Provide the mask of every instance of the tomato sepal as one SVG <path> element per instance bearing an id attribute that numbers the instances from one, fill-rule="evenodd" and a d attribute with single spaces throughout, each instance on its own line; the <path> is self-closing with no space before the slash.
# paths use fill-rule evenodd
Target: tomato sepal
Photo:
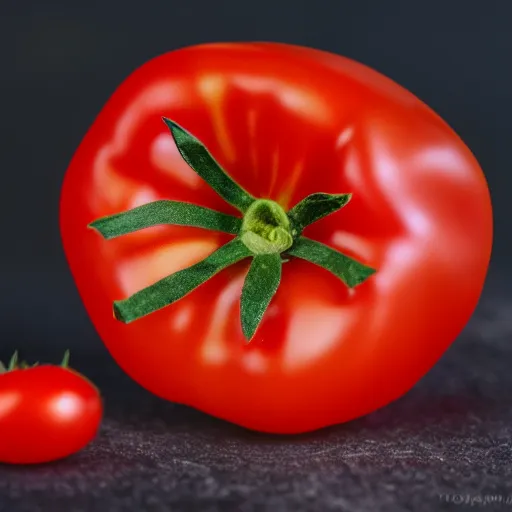
<path id="1" fill-rule="evenodd" d="M 251 252 L 239 238 L 235 238 L 196 264 L 170 275 L 143 289 L 126 299 L 114 302 L 114 317 L 124 323 L 129 323 L 164 307 L 182 298 L 219 272 L 225 268 L 243 259 L 251 256 Z"/>
<path id="2" fill-rule="evenodd" d="M 169 129 L 173 137 L 180 154 L 190 167 L 214 189 L 224 200 L 238 209 L 244 213 L 256 199 L 246 191 L 228 175 L 216 161 L 206 147 L 193 135 L 175 122 L 169 119 L 164 117 L 163 120 Z"/>
<path id="3" fill-rule="evenodd" d="M 7 369 L 7 371 L 11 371 L 15 370 L 18 366 L 18 351 L 15 351 L 12 356 L 9 362 Z"/>
<path id="4" fill-rule="evenodd" d="M 63 356 L 63 358 L 60 366 L 63 368 L 69 368 L 70 352 L 69 350 L 66 350 Z"/>
<path id="5" fill-rule="evenodd" d="M 283 261 L 278 253 L 273 254 L 263 254 L 254 257 L 244 282 L 241 296 L 240 311 L 242 330 L 247 341 L 252 339 L 261 320 L 279 286 L 281 280 L 282 266 Z"/>
<path id="6" fill-rule="evenodd" d="M 159 225 L 177 225 L 202 228 L 232 234 L 239 234 L 243 219 L 194 204 L 168 200 L 159 200 L 122 212 L 97 219 L 87 226 L 95 230 L 105 239 L 108 240 L 143 229 Z"/>
<path id="7" fill-rule="evenodd" d="M 114 301 L 113 306 L 114 317 L 124 323 L 130 323 L 179 300 L 208 280 L 223 269 L 248 257 L 254 258 L 242 290 L 241 303 L 241 316 L 242 330 L 247 341 L 251 340 L 279 286 L 283 260 L 280 254 L 299 257 L 320 266 L 336 275 L 350 288 L 360 284 L 373 274 L 375 270 L 327 246 L 301 236 L 304 227 L 343 208 L 353 196 L 349 193 L 339 194 L 316 193 L 309 195 L 287 212 L 274 200 L 254 198 L 229 176 L 216 161 L 201 141 L 175 122 L 164 117 L 164 121 L 171 133 L 182 157 L 195 172 L 201 177 L 226 201 L 244 213 L 242 219 L 193 204 L 164 200 L 157 201 L 120 213 L 94 220 L 88 226 L 98 231 L 106 240 L 159 224 L 172 224 L 201 227 L 239 235 L 196 264 L 168 276 L 122 300 Z"/>
<path id="8" fill-rule="evenodd" d="M 286 213 L 292 226 L 292 235 L 295 239 L 299 237 L 307 226 L 337 211 L 342 208 L 349 202 L 352 197 L 351 193 L 341 194 L 315 193 L 306 197 L 298 203 Z"/>

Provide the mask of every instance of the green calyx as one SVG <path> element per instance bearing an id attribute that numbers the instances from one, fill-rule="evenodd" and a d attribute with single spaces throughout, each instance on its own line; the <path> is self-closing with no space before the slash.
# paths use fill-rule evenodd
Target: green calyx
<path id="1" fill-rule="evenodd" d="M 39 363 L 28 364 L 27 361 L 19 360 L 18 351 L 15 351 L 8 362 L 7 366 L 4 365 L 2 361 L 0 361 L 0 375 L 11 372 L 17 370 L 23 370 L 32 368 L 37 367 Z"/>
<path id="2" fill-rule="evenodd" d="M 180 299 L 225 268 L 246 258 L 253 258 L 241 294 L 241 324 L 243 333 L 248 341 L 252 339 L 266 311 L 280 284 L 283 262 L 293 257 L 304 259 L 323 268 L 336 276 L 347 286 L 351 288 L 363 283 L 375 270 L 323 244 L 301 235 L 305 227 L 345 206 L 351 200 L 351 194 L 336 194 L 316 193 L 306 197 L 287 212 L 276 201 L 255 198 L 238 185 L 220 166 L 202 143 L 174 121 L 164 118 L 179 151 L 185 161 L 200 176 L 227 202 L 244 214 L 241 218 L 189 203 L 167 200 L 156 201 L 124 212 L 94 220 L 88 225 L 108 240 L 142 229 L 163 224 L 190 226 L 233 234 L 235 238 L 198 263 L 168 276 L 125 299 L 114 302 L 114 317 L 126 324 L 152 313 Z"/>
<path id="3" fill-rule="evenodd" d="M 244 216 L 241 228 L 240 236 L 242 241 L 254 255 L 273 254 L 277 254 L 281 253 L 292 246 L 293 242 L 290 225 L 290 220 L 281 206 L 277 203 L 273 201 L 264 199 L 257 199 L 249 207 Z"/>

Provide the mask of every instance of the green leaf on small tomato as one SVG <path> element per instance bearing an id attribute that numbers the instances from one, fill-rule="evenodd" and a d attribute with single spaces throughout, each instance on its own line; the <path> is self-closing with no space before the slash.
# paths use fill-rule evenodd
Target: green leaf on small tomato
<path id="1" fill-rule="evenodd" d="M 69 350 L 66 350 L 63 357 L 61 364 L 61 367 L 66 368 L 70 367 L 69 366 L 70 352 Z"/>
<path id="2" fill-rule="evenodd" d="M 18 353 L 19 352 L 15 351 L 11 358 L 9 362 L 8 369 L 8 371 L 11 371 L 17 368 L 18 362 Z"/>

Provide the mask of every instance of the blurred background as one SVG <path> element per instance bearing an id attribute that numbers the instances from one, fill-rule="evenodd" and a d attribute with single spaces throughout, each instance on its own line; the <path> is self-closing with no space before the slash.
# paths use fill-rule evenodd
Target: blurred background
<path id="1" fill-rule="evenodd" d="M 487 176 L 495 208 L 495 246 L 486 294 L 507 295 L 510 281 L 508 266 L 512 253 L 508 224 L 512 206 L 510 191 L 512 183 L 510 148 L 512 109 L 512 30 L 512 2 L 504 0 L 432 0 L 425 2 L 406 0 L 320 0 L 314 3 L 298 0 L 260 0 L 254 3 L 241 0 L 174 0 L 85 2 L 64 0 L 0 0 L 0 156 L 1 186 L 0 215 L 1 241 L 0 356 L 6 358 L 16 347 L 29 359 L 58 359 L 65 348 L 104 357 L 106 352 L 87 317 L 76 290 L 62 251 L 58 227 L 58 213 L 60 186 L 68 164 L 85 133 L 112 92 L 136 68 L 156 55 L 187 45 L 213 41 L 266 40 L 310 46 L 351 57 L 391 77 L 427 103 L 455 129 L 477 157 Z"/>

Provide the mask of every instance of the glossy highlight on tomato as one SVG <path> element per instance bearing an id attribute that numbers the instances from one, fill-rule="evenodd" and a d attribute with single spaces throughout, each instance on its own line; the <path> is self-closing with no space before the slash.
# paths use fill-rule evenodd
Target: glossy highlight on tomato
<path id="1" fill-rule="evenodd" d="M 103 408 L 98 390 L 85 378 L 73 370 L 61 366 L 49 365 L 40 365 L 24 369 L 16 368 L 0 374 L 0 463 L 33 464 L 54 461 L 68 456 L 77 452 L 83 448 L 95 437 L 101 421 Z"/>
<path id="2" fill-rule="evenodd" d="M 155 394 L 255 430 L 279 433 L 299 433 L 350 420 L 370 412 L 403 395 L 431 368 L 464 327 L 477 304 L 485 278 L 492 246 L 492 213 L 489 192 L 483 173 L 470 151 L 448 125 L 416 97 L 386 77 L 352 60 L 317 50 L 274 43 L 204 44 L 171 52 L 149 61 L 126 79 L 103 108 L 73 158 L 63 184 L 60 217 L 63 245 L 74 277 L 88 313 L 111 354 L 128 374 Z M 272 200 L 287 211 L 311 193 L 353 194 L 345 208 L 306 227 L 304 235 L 335 249 L 376 270 L 375 274 L 352 290 L 324 269 L 292 256 L 283 266 L 281 283 L 251 342 L 247 343 L 240 324 L 240 298 L 249 263 L 243 261 L 225 269 L 180 300 L 130 324 L 123 324 L 112 315 L 112 303 L 126 298 L 166 276 L 197 263 L 234 237 L 194 227 L 159 225 L 106 241 L 87 226 L 94 220 L 166 198 L 196 204 L 235 216 L 239 213 L 216 194 L 184 160 L 161 117 L 174 120 L 200 140 L 231 177 L 255 198 Z"/>

